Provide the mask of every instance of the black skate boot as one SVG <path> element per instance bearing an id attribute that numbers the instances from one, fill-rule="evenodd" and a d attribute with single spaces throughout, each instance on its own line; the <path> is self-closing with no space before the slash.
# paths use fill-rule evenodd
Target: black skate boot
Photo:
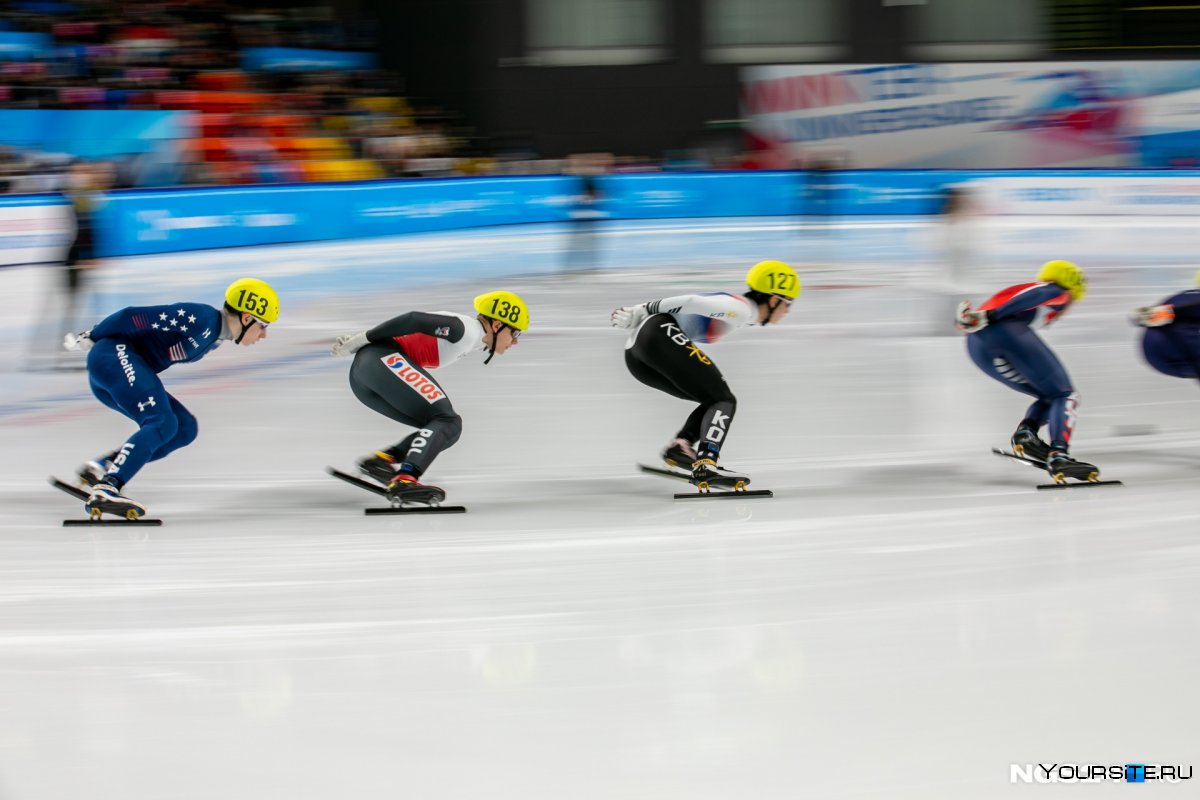
<path id="1" fill-rule="evenodd" d="M 1065 451 L 1055 450 L 1050 452 L 1046 462 L 1046 469 L 1056 484 L 1065 484 L 1068 478 L 1081 481 L 1092 482 L 1099 482 L 1099 471 L 1097 467 L 1089 463 L 1078 461 L 1071 457 Z"/>
<path id="2" fill-rule="evenodd" d="M 387 486 L 388 498 L 393 504 L 400 505 L 408 503 L 414 503 L 435 506 L 440 504 L 445 498 L 445 492 L 439 487 L 420 483 L 415 475 L 406 471 L 396 472 Z"/>
<path id="3" fill-rule="evenodd" d="M 691 482 L 703 493 L 715 488 L 733 489 L 739 491 L 743 490 L 750 481 L 748 476 L 717 466 L 716 457 L 711 454 L 704 454 L 691 464 L 692 473 Z"/>
<path id="4" fill-rule="evenodd" d="M 676 438 L 661 454 L 663 461 L 669 466 L 686 470 L 699 458 L 691 443 L 682 438 Z"/>
<path id="5" fill-rule="evenodd" d="M 1020 425 L 1012 435 L 1011 442 L 1012 450 L 1015 455 L 1031 460 L 1046 463 L 1050 453 L 1050 446 L 1040 438 L 1034 429 L 1026 425 Z"/>
<path id="6" fill-rule="evenodd" d="M 378 450 L 372 455 L 357 462 L 357 467 L 362 473 L 387 487 L 396 476 L 395 458 L 388 454 Z"/>
<path id="7" fill-rule="evenodd" d="M 130 520 L 135 520 L 145 515 L 147 509 L 140 504 L 122 495 L 119 489 L 111 483 L 101 481 L 94 484 L 90 494 L 85 504 L 85 508 L 93 518 L 99 518 L 102 513 L 118 515 Z"/>

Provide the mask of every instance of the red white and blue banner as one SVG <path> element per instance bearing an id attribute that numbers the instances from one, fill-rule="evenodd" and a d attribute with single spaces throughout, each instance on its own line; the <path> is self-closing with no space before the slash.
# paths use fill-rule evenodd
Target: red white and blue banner
<path id="1" fill-rule="evenodd" d="M 748 67 L 742 71 L 742 110 L 750 137 L 762 148 L 775 151 L 792 164 L 804 164 L 818 158 L 836 160 L 840 166 L 855 168 L 976 169 L 1054 167 L 1194 166 L 1200 162 L 1200 61 L 840 65 L 801 65 Z"/>

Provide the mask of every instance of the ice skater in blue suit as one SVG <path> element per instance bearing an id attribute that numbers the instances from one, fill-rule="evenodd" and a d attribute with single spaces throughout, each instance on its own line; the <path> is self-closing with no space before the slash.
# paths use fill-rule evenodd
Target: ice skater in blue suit
<path id="1" fill-rule="evenodd" d="M 86 351 L 90 389 L 100 402 L 136 422 L 139 429 L 116 450 L 82 466 L 78 473 L 81 480 L 92 487 L 84 508 L 94 515 L 111 512 L 132 519 L 145 515 L 145 507 L 122 494 L 123 487 L 143 466 L 191 443 L 197 436 L 197 419 L 174 397 L 166 391 L 158 375 L 173 364 L 198 361 L 227 339 L 247 347 L 265 338 L 267 326 L 279 317 L 279 299 L 273 288 L 258 279 L 246 278 L 233 282 L 226 291 L 223 310 L 203 303 L 178 303 L 160 306 L 130 307 L 114 313 L 83 334 L 68 334 L 64 346 Z"/>
<path id="2" fill-rule="evenodd" d="M 1096 466 L 1072 459 L 1068 453 L 1075 423 L 1078 398 L 1068 373 L 1056 355 L 1033 328 L 1048 326 L 1086 294 L 1086 279 L 1081 269 L 1073 263 L 1057 260 L 1043 264 L 1035 282 L 1013 285 L 995 294 L 975 310 L 965 302 L 959 307 L 957 326 L 968 335 L 967 345 L 970 358 L 985 374 L 1017 391 L 1035 398 L 1012 437 L 1013 452 L 1043 465 L 1057 481 L 1063 475 L 1085 479 L 1099 476 Z M 1049 428 L 1050 443 L 1041 439 L 1038 432 L 1043 425 Z"/>
<path id="3" fill-rule="evenodd" d="M 1140 308 L 1135 311 L 1134 323 L 1146 328 L 1142 340 L 1142 350 L 1147 362 L 1156 370 L 1168 376 L 1190 379 L 1200 379 L 1200 287 L 1185 290 L 1163 300 L 1159 305 Z M 1200 272 L 1195 278 L 1200 285 Z"/>

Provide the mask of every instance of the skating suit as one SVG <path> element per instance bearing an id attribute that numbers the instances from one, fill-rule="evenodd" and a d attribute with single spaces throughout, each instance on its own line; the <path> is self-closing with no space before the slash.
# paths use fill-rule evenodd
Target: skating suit
<path id="1" fill-rule="evenodd" d="M 672 297 L 644 304 L 649 315 L 628 339 L 625 353 L 626 365 L 633 376 L 640 382 L 678 398 L 698 404 L 676 436 L 697 444 L 698 451 L 716 456 L 725 442 L 736 410 L 736 399 L 717 366 L 697 345 L 716 342 L 735 330 L 758 322 L 758 305 L 740 294 L 715 293 Z"/>
<path id="2" fill-rule="evenodd" d="M 471 353 L 483 351 L 483 328 L 475 317 L 448 312 L 408 312 L 367 331 L 369 344 L 356 352 L 348 380 L 355 396 L 368 407 L 401 423 L 418 429 L 387 451 L 407 470 L 420 477 L 441 451 L 453 445 L 461 437 L 462 421 L 445 392 L 430 374 L 431 370 L 446 366 Z"/>
<path id="3" fill-rule="evenodd" d="M 1169 376 L 1195 379 L 1200 377 L 1200 289 L 1189 289 L 1165 299 L 1160 305 L 1174 305 L 1175 318 L 1171 324 L 1145 329 L 1142 341 L 1143 354 L 1153 368 Z"/>
<path id="4" fill-rule="evenodd" d="M 170 305 L 126 308 L 109 316 L 91 330 L 91 339 L 96 343 L 88 353 L 87 366 L 91 391 L 102 403 L 135 421 L 140 427 L 116 453 L 106 479 L 121 487 L 147 463 L 161 458 L 193 441 L 197 434 L 197 424 L 193 415 L 174 397 L 166 391 L 158 375 L 174 364 L 198 361 L 219 345 L 222 333 L 222 313 L 212 306 L 196 303 L 179 303 Z"/>
<path id="5" fill-rule="evenodd" d="M 1048 425 L 1051 448 L 1066 450 L 1074 428 L 1078 399 L 1064 366 L 1033 328 L 1051 325 L 1069 306 L 1072 300 L 1068 291 L 1053 283 L 1029 283 L 1008 287 L 985 301 L 978 309 L 988 313 L 989 325 L 967 336 L 968 351 L 975 364 L 988 375 L 1010 387 L 1037 399 L 1026 412 L 1025 419 L 1038 425 Z"/>

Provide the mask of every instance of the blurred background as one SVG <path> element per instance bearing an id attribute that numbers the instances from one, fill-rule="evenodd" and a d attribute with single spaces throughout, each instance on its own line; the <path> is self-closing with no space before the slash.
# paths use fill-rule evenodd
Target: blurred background
<path id="1" fill-rule="evenodd" d="M 441 797 L 452 798 L 1007 798 L 1011 763 L 1190 763 L 1197 749 L 1198 597 L 1196 384 L 1153 373 L 1142 361 L 1129 311 L 1194 285 L 1200 208 L 1200 5 L 1164 0 L 346 0 L 268 2 L 14 0 L 0 6 L 0 424 L 6 457 L 0 472 L 0 799 Z M 269 280 L 282 296 L 282 315 L 262 347 L 222 352 L 164 376 L 201 421 L 203 438 L 138 476 L 135 496 L 167 521 L 163 528 L 60 528 L 79 506 L 43 483 L 110 447 L 129 423 L 96 402 L 61 338 L 126 305 L 219 300 L 222 287 L 245 274 Z M 329 342 L 410 309 L 466 310 L 477 292 L 502 286 L 528 299 L 534 324 L 517 349 L 486 368 L 467 362 L 444 375 L 467 432 L 437 463 L 436 481 L 471 512 L 452 517 L 363 517 L 369 498 L 325 475 L 382 445 L 395 429 L 352 397 Z M 673 486 L 634 471 L 667 443 L 687 409 L 630 377 L 610 309 L 680 293 L 739 290 L 748 265 L 770 257 L 795 264 L 805 288 L 786 324 L 750 330 L 713 350 L 740 403 L 727 458 L 777 494 L 764 502 L 672 503 Z M 1027 403 L 973 367 L 951 322 L 954 305 L 1030 279 L 1048 258 L 1072 259 L 1088 270 L 1089 297 L 1045 334 L 1083 394 L 1076 450 L 1126 487 L 1036 493 L 1041 474 L 995 458 Z"/>

